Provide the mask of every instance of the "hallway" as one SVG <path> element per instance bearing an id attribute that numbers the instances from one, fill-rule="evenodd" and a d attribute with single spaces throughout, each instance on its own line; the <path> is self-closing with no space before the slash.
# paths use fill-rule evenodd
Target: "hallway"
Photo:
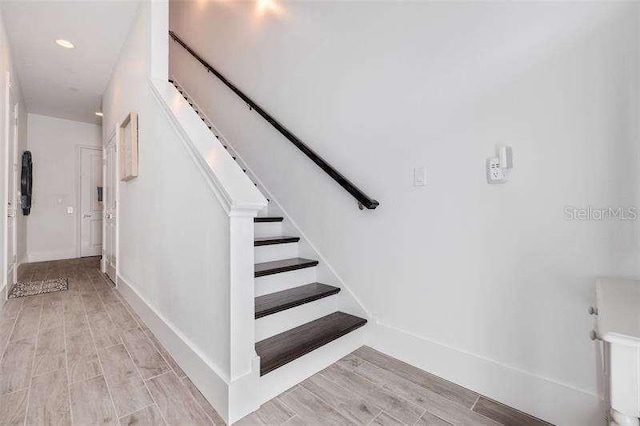
<path id="1" fill-rule="evenodd" d="M 83 425 L 103 423 L 142 424 L 225 424 L 218 415 L 109 281 L 99 271 L 99 257 L 27 264 L 21 267 L 19 280 L 39 280 L 62 277 L 69 277 L 69 290 L 9 300 L 0 310 L 0 424 L 28 424 Z"/>
<path id="2" fill-rule="evenodd" d="M 23 424 L 86 425 L 90 424 L 199 425 L 226 424 L 104 275 L 99 272 L 99 257 L 24 264 L 20 270 L 20 281 L 34 281 L 64 277 L 69 279 L 69 290 L 34 296 L 10 299 L 0 310 L 0 424 Z M 339 424 L 420 424 L 441 426 L 454 424 L 495 425 L 542 425 L 546 423 L 517 411 L 367 347 L 363 347 L 260 407 L 237 424 L 260 426 L 282 424 L 324 424 L 329 421 Z"/>

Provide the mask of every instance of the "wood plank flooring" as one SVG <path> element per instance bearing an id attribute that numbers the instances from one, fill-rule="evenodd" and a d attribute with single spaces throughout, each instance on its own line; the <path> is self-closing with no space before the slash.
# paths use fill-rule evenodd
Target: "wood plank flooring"
<path id="1" fill-rule="evenodd" d="M 171 356 L 114 288 L 111 282 L 99 272 L 97 258 L 24 264 L 20 269 L 20 280 L 39 280 L 62 277 L 69 278 L 69 291 L 8 300 L 0 309 L 0 425 L 74 425 L 107 424 L 169 425 L 198 424 L 206 425 L 225 424 Z"/>
<path id="2" fill-rule="evenodd" d="M 69 291 L 9 300 L 0 309 L 0 424 L 21 425 L 43 424 L 62 425 L 114 424 L 127 425 L 216 425 L 225 423 L 172 357 L 98 269 L 98 260 L 94 258 L 22 265 L 20 280 L 39 280 L 64 276 L 69 278 Z M 434 426 L 467 425 L 540 426 L 549 424 L 367 347 L 363 347 L 263 405 L 260 409 L 240 420 L 237 425 L 407 425 Z"/>
<path id="3" fill-rule="evenodd" d="M 243 426 L 293 425 L 363 425 L 476 426 L 542 426 L 548 423 L 499 403 L 365 346 L 283 393 L 235 424 Z"/>

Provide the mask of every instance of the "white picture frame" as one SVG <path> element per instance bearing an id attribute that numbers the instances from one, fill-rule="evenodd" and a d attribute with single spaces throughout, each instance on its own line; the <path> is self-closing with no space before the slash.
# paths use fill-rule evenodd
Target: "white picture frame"
<path id="1" fill-rule="evenodd" d="M 122 122 L 118 128 L 120 147 L 120 180 L 126 182 L 138 176 L 138 116 L 136 112 L 131 112 Z"/>

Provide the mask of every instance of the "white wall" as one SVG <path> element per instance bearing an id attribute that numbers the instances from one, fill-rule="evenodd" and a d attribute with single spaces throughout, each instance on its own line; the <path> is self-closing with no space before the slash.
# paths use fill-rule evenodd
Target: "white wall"
<path id="1" fill-rule="evenodd" d="M 0 164 L 2 168 L 0 174 L 0 200 L 2 200 L 2 224 L 6 215 L 6 208 L 4 199 L 6 190 L 5 171 L 6 130 L 7 126 L 5 106 L 6 102 L 6 74 L 11 73 L 12 89 L 15 97 L 19 104 L 18 143 L 19 158 L 26 148 L 27 142 L 27 119 L 26 108 L 22 93 L 19 77 L 15 69 L 10 47 L 2 16 L 0 12 Z M 22 263 L 26 256 L 26 221 L 20 210 L 17 214 L 16 230 L 17 234 L 17 254 L 18 262 Z M 4 245 L 0 244 L 0 288 L 3 287 L 6 275 L 3 270 L 4 260 Z M 4 240 L 5 225 L 1 225 L 0 230 L 0 242 Z"/>
<path id="2" fill-rule="evenodd" d="M 230 302 L 230 218 L 212 192 L 197 163 L 183 143 L 183 135 L 168 118 L 159 100 L 154 98 L 149 78 L 162 73 L 161 67 L 153 59 L 152 51 L 167 56 L 166 36 L 167 26 L 165 9 L 164 28 L 158 36 L 165 41 L 164 47 L 152 36 L 155 24 L 162 26 L 162 12 L 152 20 L 152 9 L 163 4 L 146 2 L 141 6 L 120 54 L 103 98 L 103 137 L 105 141 L 130 111 L 138 112 L 139 119 L 139 177 L 119 184 L 118 232 L 119 246 L 117 262 L 118 284 L 125 295 L 206 396 L 225 416 L 227 400 L 226 385 L 230 375 Z M 203 127 L 202 122 L 189 110 L 195 123 Z M 175 90 L 171 88 L 179 105 L 181 99 Z M 208 160 L 215 160 L 220 155 L 213 152 Z M 247 186 L 256 191 L 248 180 Z M 165 86 L 167 71 L 165 62 Z"/>
<path id="3" fill-rule="evenodd" d="M 78 146 L 101 147 L 101 126 L 87 123 L 33 114 L 28 115 L 29 138 L 28 147 L 33 157 L 33 193 L 31 214 L 27 217 L 28 253 L 28 261 L 43 261 L 78 257 L 78 215 L 83 213 L 79 211 L 77 186 Z M 68 206 L 73 208 L 73 214 L 66 213 Z"/>
<path id="4" fill-rule="evenodd" d="M 395 354 L 495 398 L 561 424 L 597 424 L 596 346 L 587 338 L 593 324 L 585 310 L 595 300 L 594 279 L 600 275 L 637 276 L 639 239 L 635 221 L 566 221 L 564 207 L 638 205 L 638 3 L 495 2 L 284 2 L 275 0 L 280 12 L 260 12 L 254 2 L 171 2 L 171 27 L 194 49 L 381 204 L 376 211 L 359 211 L 354 200 L 175 44 L 171 43 L 171 72 L 192 95 L 384 329 L 379 336 L 394 335 Z M 485 159 L 505 142 L 513 147 L 516 165 L 509 184 L 492 186 L 485 182 Z M 426 343 L 471 358 L 488 367 L 472 377 L 460 373 L 455 355 L 440 364 Z M 563 405 L 541 390 L 547 385 L 573 394 L 588 406 Z M 425 165 L 428 171 L 427 187 L 412 187 L 413 167 Z M 497 371 L 515 374 L 514 382 L 492 383 Z M 425 345 L 402 345 L 415 338 Z M 512 392 L 514 385 L 529 392 Z M 402 352 L 405 346 L 421 353 Z"/>

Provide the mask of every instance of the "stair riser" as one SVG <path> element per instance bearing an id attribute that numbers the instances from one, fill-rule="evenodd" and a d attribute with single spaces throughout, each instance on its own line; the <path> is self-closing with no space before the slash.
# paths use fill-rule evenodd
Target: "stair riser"
<path id="1" fill-rule="evenodd" d="M 282 226 L 282 222 L 270 222 L 272 223 L 266 222 L 268 223 L 254 223 L 254 234 L 256 238 L 281 236 L 283 235 Z"/>
<path id="2" fill-rule="evenodd" d="M 338 295 L 334 295 L 293 308 L 255 320 L 255 340 L 259 341 L 291 329 L 335 312 L 337 309 L 337 299 Z"/>
<path id="3" fill-rule="evenodd" d="M 254 279 L 255 287 L 255 296 L 260 296 L 278 291 L 284 290 L 317 281 L 317 267 L 316 267 L 286 272 L 260 277 Z"/>
<path id="4" fill-rule="evenodd" d="M 278 244 L 254 247 L 254 262 L 259 263 L 290 258 L 298 257 L 298 243 L 288 243 L 284 244 Z"/>
<path id="5" fill-rule="evenodd" d="M 268 207 L 265 208 L 259 212 L 258 211 L 257 217 L 267 217 L 269 216 Z"/>

